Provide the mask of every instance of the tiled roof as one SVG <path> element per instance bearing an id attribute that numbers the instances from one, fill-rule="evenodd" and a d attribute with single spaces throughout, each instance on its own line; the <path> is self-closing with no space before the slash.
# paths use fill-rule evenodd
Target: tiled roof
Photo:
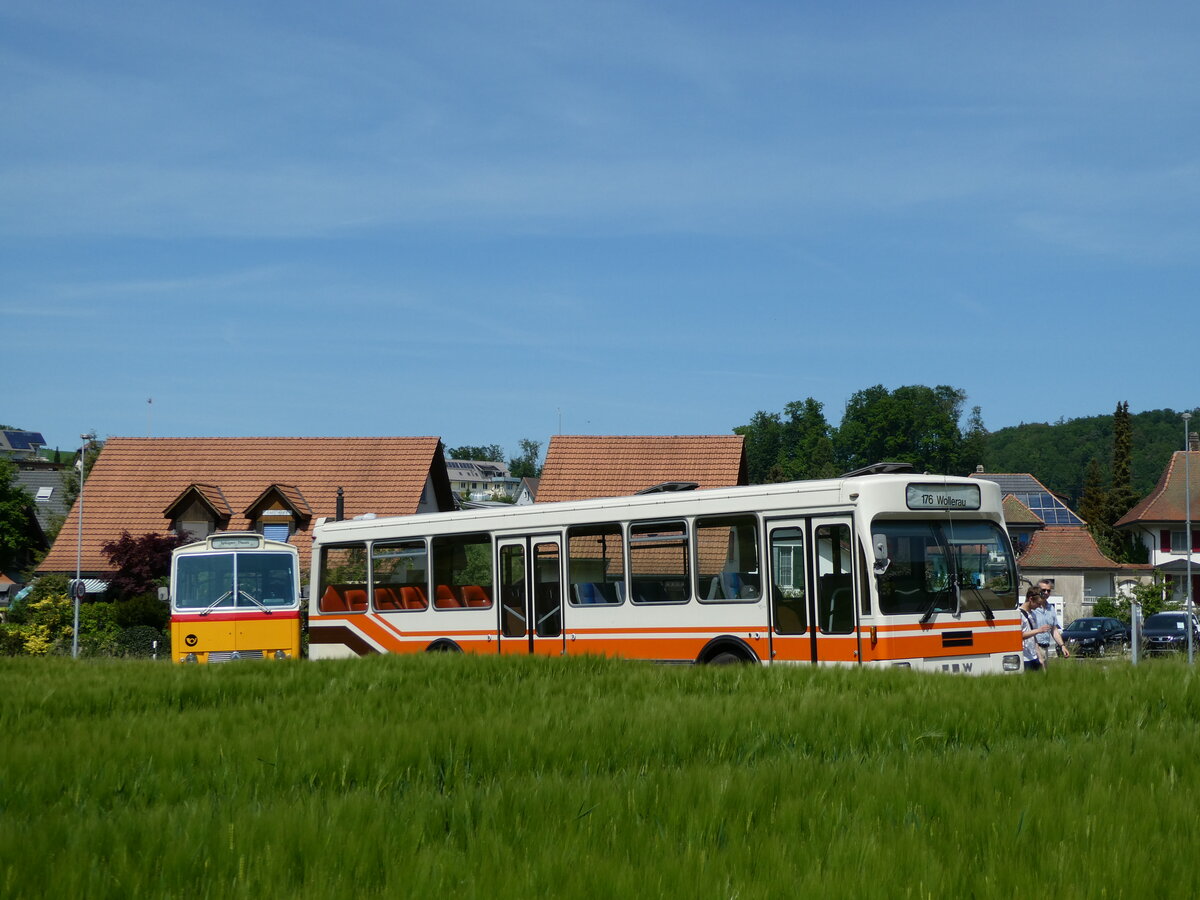
<path id="1" fill-rule="evenodd" d="M 1027 549 L 1019 560 L 1021 568 L 1040 569 L 1095 569 L 1118 570 L 1128 567 L 1105 556 L 1099 549 L 1090 532 L 1085 528 L 1070 526 L 1048 526 L 1033 534 Z"/>
<path id="2" fill-rule="evenodd" d="M 1010 525 L 1033 525 L 1040 526 L 1044 524 L 1042 520 L 1027 506 L 1011 494 L 1006 494 L 1003 499 L 1003 511 L 1006 523 Z"/>
<path id="3" fill-rule="evenodd" d="M 444 486 L 442 508 L 448 508 L 449 495 L 438 437 L 338 438 L 109 438 L 86 481 L 84 495 L 82 570 L 93 574 L 110 571 L 100 546 L 127 531 L 132 535 L 167 532 L 171 524 L 163 512 L 191 486 L 215 486 L 233 514 L 227 526 L 231 531 L 251 528 L 243 512 L 272 485 L 298 489 L 315 517 L 335 515 L 337 488 L 343 487 L 345 517 L 371 512 L 379 515 L 416 513 L 431 467 Z M 75 572 L 78 502 L 38 571 Z M 311 547 L 310 533 L 304 528 L 291 539 L 299 546 L 304 566 Z"/>
<path id="4" fill-rule="evenodd" d="M 609 436 L 555 435 L 551 439 L 537 492 L 537 503 L 628 495 L 664 482 L 677 481 L 697 482 L 701 489 L 746 484 L 743 437 L 739 435 L 693 436 Z"/>
<path id="5" fill-rule="evenodd" d="M 1151 492 L 1115 523 L 1117 527 L 1144 522 L 1175 522 L 1182 523 L 1186 521 L 1185 485 L 1187 472 L 1185 472 L 1185 451 L 1189 457 L 1186 468 L 1190 468 L 1191 494 L 1191 505 L 1193 522 L 1200 518 L 1200 450 L 1180 451 L 1174 452 L 1156 486 Z"/>

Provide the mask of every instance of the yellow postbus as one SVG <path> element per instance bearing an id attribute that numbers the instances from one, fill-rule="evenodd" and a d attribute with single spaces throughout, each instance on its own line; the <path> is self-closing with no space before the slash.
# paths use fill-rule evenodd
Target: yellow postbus
<path id="1" fill-rule="evenodd" d="M 294 659 L 300 656 L 300 601 L 298 552 L 296 546 L 266 539 L 254 532 L 217 532 L 200 541 L 178 548 L 173 552 L 170 585 L 172 658 L 177 662 L 212 663 L 243 659 Z"/>

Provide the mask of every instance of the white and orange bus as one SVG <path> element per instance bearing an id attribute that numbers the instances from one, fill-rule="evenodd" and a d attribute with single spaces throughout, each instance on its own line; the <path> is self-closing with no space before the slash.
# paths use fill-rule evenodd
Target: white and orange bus
<path id="1" fill-rule="evenodd" d="M 837 663 L 977 673 L 1021 671 L 1016 565 L 1003 522 L 999 489 L 993 482 L 906 472 L 887 464 L 835 479 L 705 490 L 674 484 L 633 496 L 343 521 L 321 520 L 314 528 L 308 655 L 315 658 L 441 650 L 501 654 L 599 654 L 676 663 Z"/>
<path id="2" fill-rule="evenodd" d="M 300 656 L 300 603 L 298 550 L 294 545 L 270 540 L 255 532 L 217 532 L 200 541 L 173 550 L 170 582 L 172 658 L 177 662 L 212 663 L 243 659 L 288 659 Z"/>

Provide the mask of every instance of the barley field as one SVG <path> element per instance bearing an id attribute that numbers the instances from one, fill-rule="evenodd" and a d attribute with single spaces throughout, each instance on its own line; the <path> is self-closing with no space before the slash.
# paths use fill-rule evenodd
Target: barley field
<path id="1" fill-rule="evenodd" d="M 1192 864 L 1200 805 L 1200 695 L 1194 670 L 1171 660 L 1141 666 L 1062 664 L 1048 676 L 965 678 L 896 671 L 662 667 L 597 659 L 504 659 L 441 655 L 185 668 L 161 663 L 0 659 L 0 897 L 24 897 L 674 897 L 1079 897 L 1186 897 L 1196 892 Z"/>

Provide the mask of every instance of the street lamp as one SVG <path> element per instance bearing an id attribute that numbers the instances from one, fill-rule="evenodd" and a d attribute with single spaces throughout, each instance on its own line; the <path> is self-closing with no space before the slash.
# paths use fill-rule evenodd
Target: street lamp
<path id="1" fill-rule="evenodd" d="M 79 435 L 83 444 L 81 448 L 79 465 L 80 473 L 80 487 L 78 499 L 77 534 L 76 579 L 72 586 L 73 606 L 73 623 L 72 658 L 77 660 L 79 645 L 79 626 L 80 604 L 81 598 L 84 592 L 81 576 L 82 528 L 84 505 L 84 488 L 86 468 L 86 456 L 92 442 L 95 438 L 95 432 L 90 432 Z"/>
<path id="2" fill-rule="evenodd" d="M 1189 425 L 1193 414 L 1185 411 L 1182 415 L 1185 428 L 1185 441 L 1184 445 L 1185 459 L 1185 546 L 1187 553 L 1186 573 L 1188 654 L 1189 665 L 1193 663 L 1194 655 L 1192 618 L 1193 613 L 1192 578 L 1192 553 L 1193 545 L 1191 521 L 1190 462 L 1190 434 Z"/>

